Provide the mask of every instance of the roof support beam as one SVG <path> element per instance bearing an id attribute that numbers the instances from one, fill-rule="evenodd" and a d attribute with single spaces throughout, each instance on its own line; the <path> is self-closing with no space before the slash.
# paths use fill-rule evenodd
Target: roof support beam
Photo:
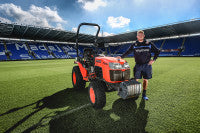
<path id="1" fill-rule="evenodd" d="M 59 31 L 51 38 L 53 39 L 59 34 L 60 34 L 61 31 Z"/>
<path id="2" fill-rule="evenodd" d="M 67 33 L 66 31 L 65 34 L 62 36 L 57 39 L 60 40 L 61 40 L 69 35 Z"/>
<path id="3" fill-rule="evenodd" d="M 38 29 L 33 36 L 33 39 L 35 37 L 37 33 L 42 29 L 40 28 L 38 28 Z"/>
<path id="4" fill-rule="evenodd" d="M 41 37 L 41 39 L 42 39 L 48 35 L 51 31 L 50 29 L 46 34 Z"/>
<path id="5" fill-rule="evenodd" d="M 21 37 L 23 37 L 27 30 L 28 30 L 29 26 L 27 24 L 26 28 L 23 33 Z"/>

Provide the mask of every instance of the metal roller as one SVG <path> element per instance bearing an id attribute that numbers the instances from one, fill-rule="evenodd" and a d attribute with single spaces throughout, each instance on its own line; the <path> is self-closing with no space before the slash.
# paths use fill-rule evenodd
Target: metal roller
<path id="1" fill-rule="evenodd" d="M 136 97 L 140 95 L 142 89 L 141 88 L 141 83 L 136 81 L 137 80 L 131 79 L 129 81 L 121 82 L 120 84 L 120 88 L 118 90 L 118 94 L 121 98 L 126 99 L 133 97 Z"/>

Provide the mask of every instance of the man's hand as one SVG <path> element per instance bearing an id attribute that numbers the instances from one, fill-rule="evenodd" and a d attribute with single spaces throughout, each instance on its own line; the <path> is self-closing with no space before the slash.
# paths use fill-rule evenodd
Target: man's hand
<path id="1" fill-rule="evenodd" d="M 119 56 L 115 57 L 118 59 L 121 59 L 121 57 Z"/>
<path id="2" fill-rule="evenodd" d="M 148 64 L 148 65 L 152 65 L 155 61 L 154 60 L 150 60 Z"/>

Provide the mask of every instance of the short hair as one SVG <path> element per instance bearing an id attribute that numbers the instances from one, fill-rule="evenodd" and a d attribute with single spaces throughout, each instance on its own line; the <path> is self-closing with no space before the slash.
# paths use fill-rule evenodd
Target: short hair
<path id="1" fill-rule="evenodd" d="M 143 33 L 144 35 L 144 31 L 143 30 L 139 30 L 138 32 L 137 30 L 137 36 L 139 33 Z"/>

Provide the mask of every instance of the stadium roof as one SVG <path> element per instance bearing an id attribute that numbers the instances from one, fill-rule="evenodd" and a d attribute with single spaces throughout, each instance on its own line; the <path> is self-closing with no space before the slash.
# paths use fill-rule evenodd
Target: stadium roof
<path id="1" fill-rule="evenodd" d="M 4 23 L 0 23 L 0 37 L 4 38 L 21 39 L 36 40 L 47 41 L 51 41 L 70 42 L 75 42 L 76 34 L 76 33 L 71 31 L 67 31 L 51 28 L 38 27 L 30 25 L 23 25 Z M 92 35 L 84 34 L 80 34 L 79 37 L 79 42 L 84 43 L 93 43 L 93 40 L 96 38 Z"/>
<path id="2" fill-rule="evenodd" d="M 15 24 L 5 23 L 0 22 L 0 37 L 2 38 L 23 39 L 33 40 L 63 42 L 75 42 L 76 34 L 75 32 L 60 30 L 52 28 L 36 27 L 37 26 Z M 192 20 L 169 24 L 145 29 L 140 29 L 145 32 L 145 35 L 147 39 L 161 38 L 168 37 L 186 35 L 200 33 L 200 19 L 192 19 Z M 131 31 L 133 32 L 129 32 L 105 37 L 99 37 L 98 42 L 113 43 L 126 42 L 135 41 L 136 37 L 137 31 Z M 95 37 L 92 35 L 84 34 L 80 34 L 79 38 L 79 42 L 82 43 L 93 43 Z"/>
<path id="3" fill-rule="evenodd" d="M 195 19 L 188 21 L 184 21 L 182 22 L 169 24 L 155 27 L 153 27 L 145 29 L 140 29 L 143 30 L 145 34 L 145 38 L 148 39 L 160 38 L 169 37 L 177 36 L 188 35 L 200 33 L 200 17 L 199 19 Z M 134 41 L 138 38 L 136 38 L 137 31 L 133 31 L 131 32 L 120 34 L 113 36 L 109 36 L 104 38 L 104 41 L 107 42 L 115 43 L 119 42 L 123 42 Z"/>

